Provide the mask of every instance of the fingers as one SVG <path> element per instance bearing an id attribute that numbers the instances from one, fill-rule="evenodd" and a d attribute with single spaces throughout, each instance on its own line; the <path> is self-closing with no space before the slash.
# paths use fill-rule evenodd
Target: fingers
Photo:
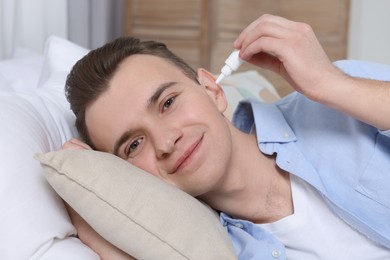
<path id="1" fill-rule="evenodd" d="M 240 57 L 244 60 L 251 62 L 250 59 L 256 54 L 262 52 L 266 52 L 271 55 L 281 58 L 290 50 L 287 49 L 295 49 L 298 45 L 302 43 L 303 39 L 307 38 L 307 34 L 310 33 L 307 29 L 308 25 L 287 20 L 287 19 L 280 17 L 268 15 L 264 15 L 251 24 L 240 34 L 235 43 L 235 47 L 240 49 Z"/>
<path id="2" fill-rule="evenodd" d="M 240 50 L 240 57 L 244 60 L 253 64 L 273 71 L 277 73 L 289 82 L 294 89 L 311 97 L 320 94 L 323 88 L 319 82 L 326 82 L 326 75 L 333 73 L 333 67 L 330 61 L 315 35 L 314 31 L 308 24 L 291 21 L 281 17 L 270 15 L 263 15 L 243 30 L 234 43 L 234 47 Z"/>
<path id="3" fill-rule="evenodd" d="M 75 138 L 73 138 L 63 144 L 63 146 L 59 149 L 62 150 L 92 150 L 92 148 L 88 145 L 80 140 Z"/>
<path id="4" fill-rule="evenodd" d="M 245 48 L 249 44 L 250 40 L 252 40 L 262 36 L 272 36 L 278 38 L 283 37 L 286 32 L 285 30 L 293 30 L 296 23 L 288 20 L 282 17 L 267 14 L 263 15 L 249 25 L 243 30 L 235 41 L 233 46 L 237 49 Z"/>

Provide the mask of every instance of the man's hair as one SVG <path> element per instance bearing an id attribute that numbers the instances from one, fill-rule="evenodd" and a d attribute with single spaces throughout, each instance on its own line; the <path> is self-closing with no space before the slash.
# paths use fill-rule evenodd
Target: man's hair
<path id="1" fill-rule="evenodd" d="M 162 58 L 175 66 L 180 70 L 188 77 L 198 83 L 197 74 L 195 70 L 168 49 L 165 44 L 153 41 L 140 41 L 139 39 L 130 37 L 122 37 L 106 44 L 101 47 L 91 51 L 75 64 L 67 77 L 65 89 L 66 96 L 76 117 L 76 127 L 82 139 L 93 148 L 96 148 L 91 139 L 86 124 L 85 116 L 87 107 L 95 101 L 108 89 L 109 83 L 122 61 L 129 56 L 137 54 L 143 54 L 156 56 Z"/>

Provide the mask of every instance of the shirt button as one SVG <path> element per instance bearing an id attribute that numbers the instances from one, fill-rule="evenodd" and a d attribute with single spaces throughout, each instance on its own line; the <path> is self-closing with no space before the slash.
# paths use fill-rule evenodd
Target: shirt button
<path id="1" fill-rule="evenodd" d="M 272 253 L 272 257 L 277 258 L 279 258 L 281 254 L 279 250 L 273 250 Z"/>
<path id="2" fill-rule="evenodd" d="M 242 229 L 243 228 L 243 224 L 239 223 L 237 223 L 234 225 L 238 228 Z"/>
<path id="3" fill-rule="evenodd" d="M 286 139 L 290 137 L 290 134 L 287 132 L 286 131 L 283 135 L 284 138 Z"/>

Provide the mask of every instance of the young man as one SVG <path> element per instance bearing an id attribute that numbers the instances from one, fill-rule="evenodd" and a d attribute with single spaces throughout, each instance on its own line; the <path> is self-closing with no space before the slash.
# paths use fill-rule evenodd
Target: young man
<path id="1" fill-rule="evenodd" d="M 76 125 L 87 145 L 74 139 L 65 144 L 64 148 L 95 149 L 115 154 L 165 181 L 204 201 L 221 212 L 221 222 L 225 225 L 240 259 L 314 259 L 384 259 L 390 257 L 390 203 L 390 175 L 390 127 L 390 83 L 348 77 L 337 69 L 328 59 L 309 26 L 266 14 L 256 20 L 243 31 L 234 44 L 243 59 L 258 66 L 272 70 L 281 75 L 298 91 L 272 105 L 249 101 L 241 103 L 234 117 L 234 127 L 222 114 L 227 105 L 223 91 L 216 83 L 213 75 L 201 68 L 196 73 L 161 44 L 150 42 L 140 42 L 134 39 L 119 39 L 92 52 L 76 64 L 68 78 L 66 90 L 71 106 L 77 117 Z M 114 250 L 108 246 L 101 254 Z M 93 248 L 95 241 L 87 243 Z"/>

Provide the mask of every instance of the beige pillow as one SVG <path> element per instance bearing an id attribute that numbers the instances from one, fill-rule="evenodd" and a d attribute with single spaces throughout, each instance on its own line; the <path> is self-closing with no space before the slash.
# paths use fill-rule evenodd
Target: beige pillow
<path id="1" fill-rule="evenodd" d="M 97 232 L 114 245 L 136 258 L 143 259 L 237 259 L 234 252 L 231 242 L 216 213 L 204 204 L 182 191 L 167 184 L 150 174 L 111 154 L 94 151 L 80 150 L 65 150 L 36 155 L 37 159 L 41 162 L 47 179 L 56 192 L 90 224 Z"/>

